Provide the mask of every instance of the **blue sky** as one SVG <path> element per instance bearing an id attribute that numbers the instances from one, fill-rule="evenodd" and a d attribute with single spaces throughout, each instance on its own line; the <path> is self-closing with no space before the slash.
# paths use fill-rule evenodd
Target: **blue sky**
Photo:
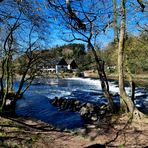
<path id="1" fill-rule="evenodd" d="M 148 24 L 147 20 L 148 20 L 146 16 L 147 14 L 147 12 L 142 13 L 142 12 L 138 11 L 140 10 L 140 6 L 138 5 L 135 6 L 137 7 L 133 7 L 132 8 L 131 3 L 130 4 L 128 0 L 127 7 L 127 27 L 126 25 L 127 29 L 127 32 L 130 34 L 138 35 L 139 33 L 139 31 L 136 27 L 136 22 L 139 22 L 141 24 L 146 24 L 146 23 Z M 113 32 L 113 28 L 109 28 L 106 32 L 104 35 L 104 33 L 100 33 L 99 38 L 98 36 L 98 41 L 99 47 L 103 48 L 107 46 L 108 43 L 113 41 L 113 37 L 114 33 Z M 64 42 L 59 36 L 60 34 L 60 30 L 59 32 L 58 27 L 56 27 L 55 29 L 56 31 L 51 35 L 53 36 L 50 36 L 54 38 L 51 38 L 51 46 L 59 45 L 68 44 L 68 42 Z M 79 41 L 75 41 L 75 43 L 84 43 L 80 41 Z M 148 7 L 144 8 L 147 9 L 147 8 Z M 134 12 L 137 11 L 137 13 Z M 121 25 L 119 24 L 118 24 L 119 26 Z M 118 3 L 119 5 L 119 0 Z"/>
<path id="2" fill-rule="evenodd" d="M 47 8 L 43 5 L 45 1 L 46 0 L 38 0 L 39 4 L 39 7 L 42 8 L 41 11 L 46 19 L 47 23 L 47 29 L 42 23 L 41 31 L 39 32 L 41 36 L 42 33 L 44 33 L 45 37 L 47 40 L 45 40 L 44 45 L 46 45 L 46 47 L 50 47 L 58 45 L 68 44 L 70 42 L 66 42 L 62 40 L 60 36 L 64 37 L 64 35 L 60 33 L 62 32 L 60 31 L 64 31 L 66 32 L 64 25 L 65 24 L 60 21 L 62 20 L 58 20 L 58 17 L 56 22 L 54 22 L 56 20 L 49 18 L 57 13 L 49 11 L 48 6 Z M 137 9 L 140 9 L 140 6 L 138 5 L 132 9 L 128 2 L 127 4 L 127 10 L 128 14 L 127 21 L 127 31 L 128 33 L 138 35 L 139 32 L 135 25 L 136 25 L 137 20 L 140 24 L 148 24 L 147 10 L 147 6 L 146 8 L 146 12 L 142 13 L 143 12 L 139 12 L 135 14 L 135 11 L 140 11 Z M 98 41 L 99 47 L 103 48 L 106 47 L 109 42 L 113 41 L 113 30 L 114 29 L 110 28 L 106 31 L 105 35 L 104 33 L 100 33 L 100 34 L 98 37 Z M 84 42 L 78 41 L 74 41 L 74 43 L 82 43 Z M 52 22 L 57 23 L 57 25 L 56 27 Z M 13 9 L 12 11 L 16 14 L 16 13 Z M 117 0 L 118 3 L 118 5 L 120 0 Z M 102 13 L 102 11 L 99 11 L 99 13 Z M 85 7 L 85 2 L 84 4 L 84 9 Z M 40 14 L 40 11 L 37 13 Z M 93 0 L 96 1 L 97 3 L 97 0 Z M 1 8 L 5 9 L 2 7 L 1 7 Z M 135 0 L 134 2 L 136 2 Z M 5 10 L 7 10 L 6 8 Z M 119 23 L 118 25 L 120 25 Z"/>
<path id="3" fill-rule="evenodd" d="M 100 34 L 99 39 L 99 43 L 101 47 L 101 48 L 105 48 L 108 44 L 108 43 L 113 41 L 113 32 L 111 29 L 108 33 L 108 35 L 106 35 L 103 33 Z M 69 44 L 69 42 L 66 42 L 59 38 L 58 39 L 56 32 L 54 36 L 52 36 L 51 41 L 50 47 L 56 47 L 54 46 L 58 45 L 61 46 L 59 45 Z M 87 44 L 81 41 L 75 41 L 72 43 L 82 43 Z"/>

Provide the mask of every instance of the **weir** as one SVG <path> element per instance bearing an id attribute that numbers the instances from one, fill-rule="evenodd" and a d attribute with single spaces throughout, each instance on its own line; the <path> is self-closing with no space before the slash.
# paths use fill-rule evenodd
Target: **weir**
<path id="1" fill-rule="evenodd" d="M 100 106 L 108 103 L 106 98 L 104 97 L 102 92 L 101 89 L 99 80 L 87 78 L 88 79 L 80 78 L 71 78 L 67 79 L 55 79 L 55 84 L 54 82 L 53 84 L 54 80 L 52 80 L 52 84 L 50 79 L 44 80 L 40 80 L 41 83 L 34 83 L 27 91 L 23 98 L 18 101 L 17 102 L 16 109 L 16 113 L 19 115 L 28 117 L 32 117 L 46 122 L 60 128 L 67 128 L 71 129 L 76 128 L 83 126 L 85 122 L 78 112 L 75 112 L 71 110 L 60 110 L 59 108 L 55 107 L 51 104 L 52 100 L 56 97 L 62 97 L 66 99 L 76 99 L 81 101 L 82 102 L 89 103 Z M 146 113 L 148 113 L 148 92 L 147 88 L 139 87 L 137 88 L 136 89 L 136 96 L 135 103 L 137 107 L 141 110 Z M 119 100 L 118 91 L 119 93 L 118 84 L 114 81 L 110 81 L 112 82 L 109 82 L 111 92 L 113 93 L 114 97 L 114 101 L 116 105 L 120 105 Z M 127 86 L 126 89 L 130 95 L 130 90 Z"/>

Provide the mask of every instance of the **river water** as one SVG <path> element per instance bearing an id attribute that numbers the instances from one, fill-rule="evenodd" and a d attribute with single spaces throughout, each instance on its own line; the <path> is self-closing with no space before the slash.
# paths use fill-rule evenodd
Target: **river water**
<path id="1" fill-rule="evenodd" d="M 51 105 L 49 100 L 54 98 L 56 96 L 60 97 L 64 97 L 68 99 L 71 98 L 79 99 L 81 101 L 85 102 L 89 102 L 97 104 L 106 104 L 107 102 L 106 98 L 104 98 L 104 97 L 101 90 L 100 81 L 96 79 L 85 78 L 68 78 L 66 79 L 36 79 L 27 91 L 23 97 L 23 98 L 18 101 L 17 100 L 16 108 L 16 112 L 18 115 L 36 118 L 46 122 L 60 128 L 77 128 L 83 126 L 85 122 L 83 120 L 78 113 L 67 111 L 60 111 L 55 107 Z M 141 87 L 137 87 L 135 95 L 136 97 L 135 101 L 135 105 L 142 111 L 146 113 L 148 113 L 148 88 Z M 118 83 L 115 81 L 111 81 L 109 82 L 110 90 L 111 92 L 115 94 L 115 93 L 119 93 Z M 117 105 L 121 104 L 119 102 L 119 97 L 115 97 L 114 101 Z M 130 96 L 130 89 L 127 85 L 126 90 Z M 15 88 L 16 86 L 17 88 L 17 82 L 16 84 Z"/>

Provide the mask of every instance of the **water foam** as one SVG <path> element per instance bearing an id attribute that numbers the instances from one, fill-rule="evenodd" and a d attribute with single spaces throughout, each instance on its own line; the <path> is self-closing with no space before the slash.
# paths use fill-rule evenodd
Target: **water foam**
<path id="1" fill-rule="evenodd" d="M 81 78 L 78 77 L 74 78 L 66 78 L 69 80 L 74 80 L 78 81 L 76 80 L 81 81 L 86 83 L 86 85 L 90 85 L 95 86 L 97 90 L 102 90 L 100 80 L 98 79 L 85 78 Z M 119 87 L 113 82 L 109 82 L 109 87 L 110 91 L 115 93 L 119 93 Z M 126 90 L 129 95 L 130 93 L 130 88 L 129 87 L 125 87 Z"/>

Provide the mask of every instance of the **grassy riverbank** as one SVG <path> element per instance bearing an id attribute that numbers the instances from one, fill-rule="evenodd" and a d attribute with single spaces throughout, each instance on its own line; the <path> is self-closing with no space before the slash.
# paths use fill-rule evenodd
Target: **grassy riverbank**
<path id="1" fill-rule="evenodd" d="M 132 77 L 133 75 L 133 79 L 136 84 L 136 86 L 139 86 L 148 87 L 148 74 L 133 74 Z M 98 76 L 97 72 L 87 71 L 84 72 L 85 76 L 85 77 L 94 78 L 98 78 Z M 118 75 L 115 73 L 109 74 L 111 73 L 107 73 L 107 78 L 113 80 L 117 80 L 118 82 Z"/>
<path id="2" fill-rule="evenodd" d="M 148 74 L 138 74 L 140 75 L 136 74 L 138 75 L 133 75 L 133 79 L 136 84 L 136 86 L 139 86 L 148 87 Z M 118 75 L 113 74 L 109 74 L 108 76 L 107 74 L 108 79 L 118 80 Z M 126 78 L 126 80 L 127 80 L 127 79 Z"/>
<path id="3" fill-rule="evenodd" d="M 112 124 L 106 123 L 96 123 L 88 125 L 84 128 L 79 129 L 75 131 L 62 131 L 55 129 L 51 126 L 43 122 L 34 119 L 28 118 L 16 118 L 0 117 L 0 147 L 14 148 L 26 148 L 31 147 L 36 148 L 40 147 L 45 148 L 83 148 L 87 147 L 91 145 L 106 145 L 106 147 L 129 147 L 127 148 L 133 147 L 137 147 L 139 148 L 148 146 L 147 142 L 148 140 L 148 121 L 136 122 L 132 122 L 128 121 L 126 117 L 123 116 L 119 118 L 118 116 L 112 120 Z"/>

